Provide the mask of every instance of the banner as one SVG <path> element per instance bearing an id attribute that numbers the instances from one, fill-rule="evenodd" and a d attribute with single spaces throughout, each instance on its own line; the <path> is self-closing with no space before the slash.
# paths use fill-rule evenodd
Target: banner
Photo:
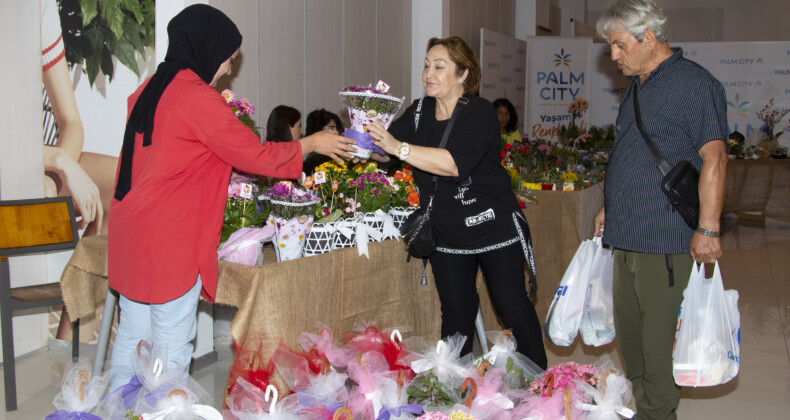
<path id="1" fill-rule="evenodd" d="M 481 28 L 481 35 L 480 62 L 482 77 L 479 96 L 487 99 L 492 102 L 499 98 L 506 98 L 514 105 L 518 118 L 518 129 L 520 133 L 524 132 L 525 77 L 527 42 L 483 28 Z"/>
<path id="2" fill-rule="evenodd" d="M 790 108 L 790 45 L 788 41 L 771 42 L 684 43 L 670 43 L 674 47 L 682 47 L 685 57 L 696 62 L 706 69 L 724 85 L 727 99 L 727 117 L 730 132 L 737 131 L 747 138 L 750 145 L 757 144 L 762 137 L 760 130 L 765 130 L 765 125 L 756 115 L 773 98 L 775 108 L 781 111 Z M 617 70 L 615 63 L 611 61 L 608 44 L 594 44 L 592 50 L 593 71 L 591 75 L 593 86 L 591 102 L 592 114 L 591 123 L 596 125 L 613 124 L 617 116 L 619 104 L 630 81 Z M 786 117 L 775 126 L 775 133 L 784 132 L 779 138 L 779 144 L 786 146 L 790 145 L 790 122 Z"/>
<path id="3" fill-rule="evenodd" d="M 591 56 L 592 38 L 529 37 L 527 43 L 528 58 L 527 105 L 528 109 L 525 134 L 531 138 L 541 138 L 552 141 L 558 141 L 561 132 L 572 124 L 584 128 L 589 126 L 589 111 L 573 116 L 568 109 L 573 101 L 590 99 L 590 81 Z"/>

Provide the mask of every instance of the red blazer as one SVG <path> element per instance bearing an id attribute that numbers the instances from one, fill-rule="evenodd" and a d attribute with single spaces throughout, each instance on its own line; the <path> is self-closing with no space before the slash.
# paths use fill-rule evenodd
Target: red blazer
<path id="1" fill-rule="evenodd" d="M 163 303 L 181 296 L 191 288 L 200 273 L 203 287 L 202 296 L 213 302 L 216 292 L 218 273 L 217 249 L 220 236 L 231 168 L 274 177 L 294 179 L 300 177 L 302 165 L 301 145 L 297 142 L 261 144 L 249 128 L 240 123 L 223 97 L 190 70 L 181 70 L 163 92 L 156 111 L 151 146 L 142 147 L 142 135 L 136 134 L 131 189 L 122 201 L 113 199 L 110 207 L 108 256 L 110 287 L 130 299 L 146 303 Z M 147 81 L 127 100 L 130 113 Z"/>

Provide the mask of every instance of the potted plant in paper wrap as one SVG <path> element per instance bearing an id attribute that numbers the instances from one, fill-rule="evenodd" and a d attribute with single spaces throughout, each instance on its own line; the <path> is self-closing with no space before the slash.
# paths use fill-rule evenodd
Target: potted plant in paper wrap
<path id="1" fill-rule="evenodd" d="M 265 228 L 272 238 L 278 261 L 286 261 L 301 258 L 304 245 L 304 240 L 312 225 L 314 212 L 319 200 L 311 191 L 295 185 L 288 181 L 282 181 L 269 188 L 259 198 L 271 212 Z"/>
<path id="2" fill-rule="evenodd" d="M 342 135 L 356 141 L 357 152 L 351 154 L 367 160 L 373 151 L 385 155 L 384 151 L 373 145 L 373 138 L 366 133 L 365 127 L 375 121 L 379 121 L 386 129 L 390 125 L 401 106 L 405 98 L 397 98 L 388 94 L 389 86 L 380 80 L 375 88 L 370 86 L 350 86 L 342 89 L 339 94 L 348 110 L 351 126 Z"/>
<path id="3" fill-rule="evenodd" d="M 217 255 L 220 260 L 249 265 L 261 265 L 263 261 L 263 255 L 261 251 L 266 235 L 261 229 L 265 222 L 268 214 L 259 210 L 257 194 L 260 189 L 259 181 L 257 176 L 233 170 L 230 179 L 221 234 L 221 244 Z"/>

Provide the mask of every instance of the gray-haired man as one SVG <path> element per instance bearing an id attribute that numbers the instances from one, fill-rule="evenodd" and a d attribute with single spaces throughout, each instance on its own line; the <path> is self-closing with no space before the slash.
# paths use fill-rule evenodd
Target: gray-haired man
<path id="1" fill-rule="evenodd" d="M 596 235 L 615 248 L 614 287 L 615 324 L 628 378 L 633 382 L 639 419 L 675 419 L 680 393 L 672 375 L 672 353 L 678 313 L 693 262 L 713 262 L 722 255 L 719 237 L 721 213 L 724 199 L 727 156 L 723 139 L 727 139 L 726 99 L 722 85 L 705 69 L 684 57 L 681 48 L 670 48 L 666 40 L 666 18 L 652 0 L 618 0 L 603 12 L 597 24 L 597 32 L 611 47 L 611 57 L 623 74 L 634 80 L 624 96 L 616 122 L 617 133 L 607 171 L 605 202 L 595 219 Z M 700 209 L 699 228 L 693 231 L 672 208 L 660 189 L 661 175 L 637 126 L 634 105 L 634 89 L 637 93 L 644 129 L 671 165 L 687 159 L 700 171 L 699 186 Z"/>

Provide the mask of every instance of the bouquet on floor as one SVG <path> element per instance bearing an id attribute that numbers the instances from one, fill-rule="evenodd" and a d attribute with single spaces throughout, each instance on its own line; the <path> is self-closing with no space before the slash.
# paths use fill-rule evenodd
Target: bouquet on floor
<path id="1" fill-rule="evenodd" d="M 258 198 L 265 202 L 264 206 L 269 209 L 270 215 L 266 222 L 266 232 L 272 236 L 278 261 L 286 261 L 301 258 L 306 237 L 309 232 L 313 222 L 313 215 L 319 202 L 318 197 L 311 191 L 293 184 L 289 181 L 282 181 L 269 188 Z"/>
<path id="2" fill-rule="evenodd" d="M 505 332 L 488 333 L 496 345 L 478 360 L 460 355 L 465 339 L 458 335 L 430 344 L 417 336 L 401 340 L 399 329 L 381 329 L 377 325 L 357 320 L 352 331 L 342 333 L 340 343 L 326 326 L 318 334 L 303 333 L 299 339 L 300 350 L 293 350 L 281 342 L 270 359 L 289 388 L 279 395 L 287 395 L 274 407 L 265 397 L 265 389 L 252 386 L 245 381 L 233 389 L 232 407 L 246 407 L 260 417 L 243 417 L 234 412 L 238 418 L 272 418 L 276 415 L 306 419 L 358 418 L 371 419 L 521 419 L 525 418 L 564 419 L 569 415 L 576 419 L 597 419 L 627 417 L 633 414 L 625 407 L 631 398 L 631 384 L 612 368 L 610 360 L 601 366 L 583 365 L 571 362 L 557 365 L 543 372 L 529 360 L 515 351 L 515 340 Z"/>
<path id="3" fill-rule="evenodd" d="M 101 420 L 101 412 L 100 399 L 104 394 L 108 384 L 109 373 L 98 376 L 90 376 L 91 370 L 86 360 L 80 360 L 69 367 L 63 377 L 61 390 L 56 396 L 53 403 L 57 410 L 44 418 L 48 420 L 66 420 L 70 419 Z"/>
<path id="4" fill-rule="evenodd" d="M 367 86 L 350 86 L 342 89 L 339 93 L 348 110 L 351 127 L 345 131 L 343 135 L 356 141 L 357 152 L 351 154 L 367 160 L 373 152 L 385 154 L 383 150 L 373 144 L 373 138 L 366 133 L 365 127 L 375 121 L 380 122 L 386 129 L 390 125 L 401 106 L 405 98 L 398 98 L 388 94 L 389 86 L 380 80 L 375 87 Z"/>

